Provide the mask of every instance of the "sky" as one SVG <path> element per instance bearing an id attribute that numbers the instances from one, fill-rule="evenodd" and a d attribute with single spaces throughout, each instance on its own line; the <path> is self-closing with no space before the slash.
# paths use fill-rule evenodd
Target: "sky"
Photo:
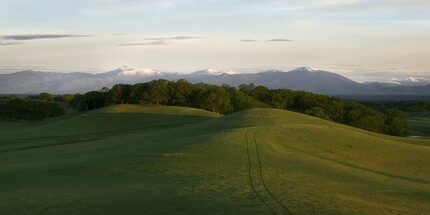
<path id="1" fill-rule="evenodd" d="M 142 67 L 165 71 L 187 73 L 208 68 L 224 71 L 235 71 L 243 73 L 251 73 L 274 69 L 287 71 L 299 67 L 312 67 L 341 74 L 356 81 L 384 81 L 394 78 L 403 79 L 409 77 L 430 78 L 430 0 L 424 0 L 61 0 L 0 0 L 0 75 L 29 69 L 43 71 L 100 73 L 114 70 L 123 65 L 139 68 Z"/>

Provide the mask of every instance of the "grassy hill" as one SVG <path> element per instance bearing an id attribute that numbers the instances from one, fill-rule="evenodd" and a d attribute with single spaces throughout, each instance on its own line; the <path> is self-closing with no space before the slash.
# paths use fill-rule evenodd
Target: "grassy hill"
<path id="1" fill-rule="evenodd" d="M 407 121 L 408 135 L 411 136 L 425 137 L 430 138 L 430 112 L 411 112 L 413 113 L 408 113 L 409 117 L 409 120 Z"/>
<path id="2" fill-rule="evenodd" d="M 213 214 L 430 214 L 430 140 L 400 138 L 373 133 L 288 111 L 269 109 L 255 109 L 224 116 L 196 109 L 176 107 L 120 105 L 89 112 L 81 112 L 33 123 L 20 123 L 0 122 L 0 214 Z"/>

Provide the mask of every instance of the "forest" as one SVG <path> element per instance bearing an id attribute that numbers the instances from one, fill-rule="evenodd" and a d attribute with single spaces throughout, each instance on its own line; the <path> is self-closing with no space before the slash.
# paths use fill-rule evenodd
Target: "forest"
<path id="1" fill-rule="evenodd" d="M 201 83 L 193 84 L 185 80 L 171 81 L 160 79 L 144 83 L 138 83 L 133 85 L 121 84 L 114 85 L 111 89 L 104 87 L 98 91 L 92 91 L 82 94 L 69 95 L 71 94 L 51 96 L 47 93 L 42 93 L 38 96 L 28 96 L 27 99 L 35 99 L 51 101 L 69 102 L 69 106 L 84 111 L 95 109 L 116 104 L 146 104 L 179 106 L 199 108 L 222 114 L 229 114 L 252 108 L 275 108 L 293 111 L 310 115 L 335 122 L 340 123 L 375 132 L 398 136 L 407 136 L 406 122 L 407 116 L 402 110 L 388 111 L 384 114 L 379 113 L 371 108 L 355 102 L 347 102 L 340 98 L 320 95 L 302 91 L 294 91 L 286 89 L 269 89 L 263 86 L 256 86 L 252 84 L 241 84 L 238 88 L 227 85 L 218 86 Z M 3 112 L 8 109 L 8 101 L 0 106 Z"/>

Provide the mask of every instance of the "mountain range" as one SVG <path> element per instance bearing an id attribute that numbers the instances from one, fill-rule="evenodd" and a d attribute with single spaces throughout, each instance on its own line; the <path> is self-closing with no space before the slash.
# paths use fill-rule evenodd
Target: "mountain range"
<path id="1" fill-rule="evenodd" d="M 389 82 L 382 82 L 360 83 L 335 73 L 330 72 L 307 67 L 302 67 L 286 72 L 278 70 L 272 70 L 256 73 L 238 73 L 233 71 L 221 72 L 211 69 L 202 70 L 189 74 L 185 74 L 161 71 L 144 68 L 135 68 L 123 66 L 115 70 L 106 73 L 94 74 L 78 72 L 71 73 L 49 72 L 44 72 L 28 70 L 9 74 L 0 74 L 0 94 L 36 94 L 42 92 L 48 92 L 54 94 L 77 93 L 82 93 L 94 90 L 99 90 L 103 87 L 111 87 L 117 83 L 132 84 L 159 79 L 175 80 L 184 79 L 192 83 L 197 83 L 201 82 L 218 85 L 225 84 L 233 86 L 238 86 L 243 83 L 252 83 L 274 89 L 284 88 L 294 90 L 299 90 L 328 95 L 430 95 L 430 82 L 426 80 L 413 79 L 400 81 L 401 80 L 393 80 Z"/>

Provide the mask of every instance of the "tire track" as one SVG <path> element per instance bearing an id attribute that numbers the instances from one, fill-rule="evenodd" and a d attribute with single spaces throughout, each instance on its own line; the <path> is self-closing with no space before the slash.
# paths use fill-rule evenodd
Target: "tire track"
<path id="1" fill-rule="evenodd" d="M 248 171 L 249 179 L 253 190 L 259 198 L 266 206 L 271 212 L 272 214 L 276 214 L 276 213 L 262 197 L 255 188 L 255 187 L 252 181 L 251 167 L 251 155 L 250 155 L 248 135 L 251 131 L 253 132 L 252 136 L 253 136 L 254 147 L 256 155 L 258 167 L 258 174 L 259 178 L 258 179 L 264 189 L 266 195 L 270 198 L 276 202 L 277 211 L 282 211 L 283 213 L 291 215 L 292 214 L 288 208 L 269 190 L 264 180 L 263 175 L 263 170 L 260 153 L 258 147 L 256 135 L 257 135 L 258 131 L 257 129 L 249 129 L 245 135 L 247 147 L 248 163 L 249 166 Z M 267 111 L 264 108 L 264 113 L 263 115 L 263 111 L 259 110 L 259 111 L 261 117 L 261 121 L 266 121 L 264 122 L 269 124 L 273 123 L 273 122 L 268 115 Z"/>
<path id="2" fill-rule="evenodd" d="M 269 194 L 269 195 L 273 197 L 278 204 L 290 215 L 292 215 L 291 211 L 277 198 L 276 197 L 273 193 L 269 191 L 263 179 L 263 176 L 261 171 L 262 169 L 260 158 L 260 156 L 258 155 L 258 160 L 260 167 L 260 174 L 262 182 L 265 188 Z M 268 120 L 270 124 L 273 124 L 274 122 L 269 116 L 267 112 L 267 109 L 263 109 L 267 120 Z M 258 154 L 257 143 L 255 135 L 257 133 L 254 133 L 254 138 L 257 154 Z M 261 113 L 261 110 L 260 111 Z"/>
<path id="3" fill-rule="evenodd" d="M 272 214 L 276 214 L 270 207 L 266 201 L 262 198 L 258 192 L 255 187 L 252 178 L 251 167 L 251 159 L 249 147 L 248 135 L 251 131 L 253 129 L 249 129 L 245 134 L 246 145 L 248 162 L 248 175 L 250 184 L 253 191 L 259 199 L 269 210 Z M 255 130 L 254 133 L 255 135 Z"/>

